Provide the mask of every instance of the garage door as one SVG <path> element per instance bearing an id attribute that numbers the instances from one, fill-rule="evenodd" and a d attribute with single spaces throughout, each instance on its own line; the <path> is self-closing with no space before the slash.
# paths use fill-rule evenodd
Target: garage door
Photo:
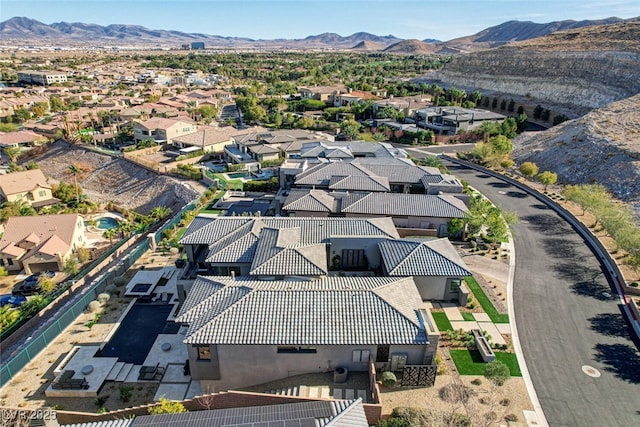
<path id="1" fill-rule="evenodd" d="M 58 264 L 54 262 L 51 262 L 47 263 L 35 263 L 29 264 L 30 269 L 32 273 L 34 273 L 44 271 L 58 271 Z"/>

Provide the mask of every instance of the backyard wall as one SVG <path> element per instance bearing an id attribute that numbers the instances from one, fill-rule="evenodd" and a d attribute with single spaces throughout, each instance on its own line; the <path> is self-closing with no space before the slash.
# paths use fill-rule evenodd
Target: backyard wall
<path id="1" fill-rule="evenodd" d="M 195 411 L 209 409 L 220 409 L 246 407 L 306 402 L 320 400 L 308 398 L 245 392 L 233 391 L 229 392 L 215 393 L 209 395 L 196 397 L 182 402 L 189 411 Z M 148 415 L 149 408 L 155 405 L 151 404 L 102 414 L 84 413 L 60 410 L 56 411 L 59 425 L 71 424 L 93 422 L 122 419 L 126 419 L 135 416 Z M 365 412 L 369 425 L 375 425 L 381 417 L 382 409 L 381 404 L 363 404 Z"/>

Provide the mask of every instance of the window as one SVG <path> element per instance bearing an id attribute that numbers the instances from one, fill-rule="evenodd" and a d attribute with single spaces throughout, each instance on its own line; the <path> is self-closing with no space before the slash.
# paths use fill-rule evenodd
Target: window
<path id="1" fill-rule="evenodd" d="M 355 363 L 364 363 L 368 362 L 370 351 L 368 350 L 353 350 L 352 357 L 352 361 Z"/>
<path id="2" fill-rule="evenodd" d="M 46 192 L 44 191 L 39 191 L 38 193 L 39 197 L 44 197 L 46 196 Z"/>
<path id="3" fill-rule="evenodd" d="M 198 360 L 211 360 L 211 355 L 209 346 L 199 346 L 197 347 L 198 353 Z"/>
<path id="4" fill-rule="evenodd" d="M 315 347 L 305 346 L 278 346 L 277 353 L 292 354 L 310 354 L 317 353 L 317 349 Z"/>
<path id="5" fill-rule="evenodd" d="M 12 266 L 13 264 L 13 260 L 11 258 L 7 258 L 8 265 Z"/>
<path id="6" fill-rule="evenodd" d="M 390 346 L 386 345 L 381 345 L 377 347 L 376 362 L 383 363 L 389 362 L 389 358 Z"/>
<path id="7" fill-rule="evenodd" d="M 4 266 L 5 264 L 4 259 L 0 258 L 0 266 Z"/>
<path id="8" fill-rule="evenodd" d="M 458 293 L 461 285 L 461 279 L 450 279 L 449 284 L 449 289 L 450 293 Z"/>

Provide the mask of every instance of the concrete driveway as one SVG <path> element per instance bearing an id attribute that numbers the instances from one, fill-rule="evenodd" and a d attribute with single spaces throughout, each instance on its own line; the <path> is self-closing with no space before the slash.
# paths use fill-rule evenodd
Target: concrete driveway
<path id="1" fill-rule="evenodd" d="M 640 425 L 640 354 L 629 335 L 628 327 L 617 301 L 605 294 L 615 295 L 602 271 L 599 262 L 578 234 L 553 211 L 519 189 L 490 176 L 450 163 L 445 163 L 452 173 L 467 181 L 503 210 L 516 212 L 520 222 L 513 227 L 516 261 L 514 285 L 514 301 L 516 321 L 524 354 L 539 400 L 550 426 L 621 426 Z"/>

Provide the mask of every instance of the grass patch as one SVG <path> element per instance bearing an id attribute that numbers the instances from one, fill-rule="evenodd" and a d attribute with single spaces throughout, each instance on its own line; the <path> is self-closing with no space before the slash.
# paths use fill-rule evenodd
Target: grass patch
<path id="1" fill-rule="evenodd" d="M 477 350 L 449 350 L 452 359 L 460 375 L 484 375 L 484 371 L 486 364 Z M 495 352 L 496 359 L 506 364 L 510 371 L 511 376 L 518 377 L 522 376 L 515 354 L 506 352 Z"/>
<path id="2" fill-rule="evenodd" d="M 467 321 L 475 321 L 475 319 L 472 313 L 466 312 L 461 312 L 461 314 L 464 320 Z"/>
<path id="3" fill-rule="evenodd" d="M 177 231 L 176 235 L 176 239 L 179 240 L 180 240 L 185 233 L 187 229 L 187 227 L 183 227 Z"/>
<path id="4" fill-rule="evenodd" d="M 509 323 L 509 318 L 507 314 L 502 314 L 497 311 L 476 280 L 471 276 L 467 276 L 469 277 L 465 277 L 465 281 L 474 295 L 477 300 L 488 315 L 493 323 Z"/>
<path id="5" fill-rule="evenodd" d="M 442 312 L 431 312 L 432 315 L 439 331 L 442 332 L 449 330 L 453 330 L 452 326 L 446 315 L 446 313 Z"/>

